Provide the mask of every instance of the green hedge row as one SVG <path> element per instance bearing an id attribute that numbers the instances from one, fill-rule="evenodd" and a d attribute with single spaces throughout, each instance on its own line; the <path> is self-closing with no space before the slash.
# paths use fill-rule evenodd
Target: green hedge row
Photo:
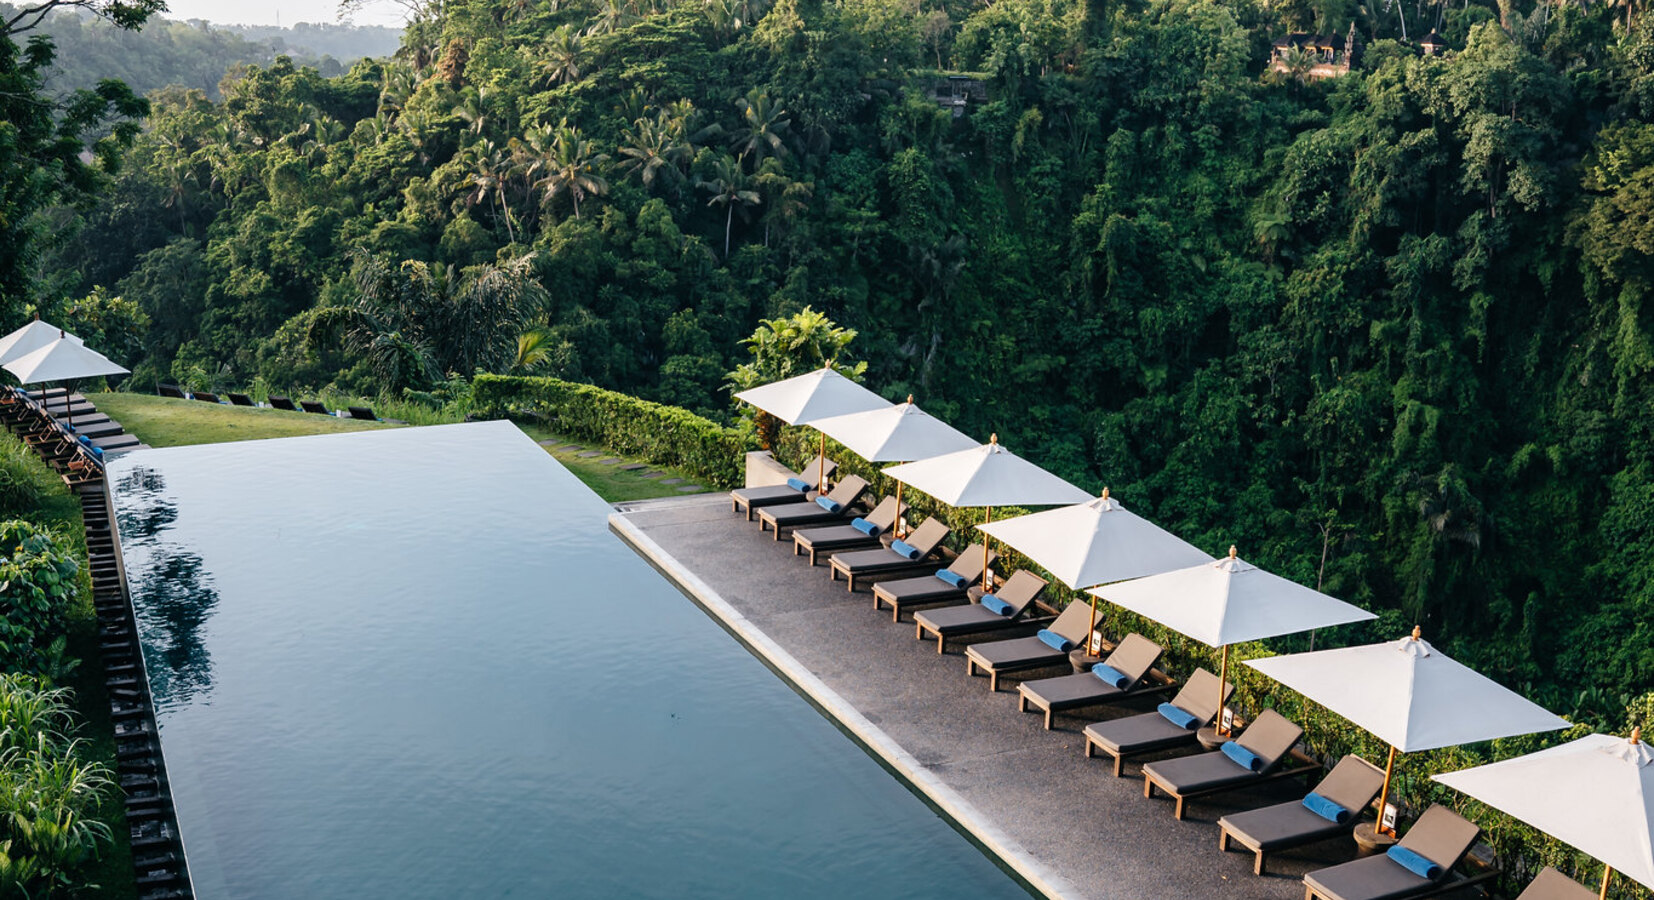
<path id="1" fill-rule="evenodd" d="M 478 375 L 473 384 L 472 404 L 482 415 L 505 416 L 524 413 L 542 418 L 558 433 L 599 444 L 614 452 L 635 456 L 655 464 L 671 467 L 717 487 L 739 487 L 744 477 L 744 453 L 756 447 L 751 436 L 676 407 L 666 406 L 593 386 L 544 377 Z"/>
<path id="2" fill-rule="evenodd" d="M 1563 731 L 1398 756 L 1392 796 L 1408 820 L 1435 802 L 1456 810 L 1484 829 L 1483 839 L 1497 852 L 1503 872 L 1502 889 L 1512 897 L 1545 866 L 1554 866 L 1592 887 L 1600 883 L 1601 863 L 1511 817 L 1430 780 L 1430 776 L 1521 755 L 1588 734 L 1592 729 L 1582 725 Z M 1310 649 L 1308 636 L 1300 636 L 1231 646 L 1228 675 L 1236 690 L 1230 705 L 1248 719 L 1264 708 L 1273 708 L 1305 729 L 1305 750 L 1330 765 L 1351 752 L 1383 767 L 1389 747 L 1363 730 L 1244 665 L 1245 660 Z M 1220 666 L 1219 651 L 1109 603 L 1097 601 L 1100 629 L 1116 638 L 1137 631 L 1165 648 L 1160 667 L 1181 680 L 1201 666 L 1216 674 Z M 917 492 L 903 491 L 909 522 L 914 525 L 932 515 L 952 528 L 948 544 L 957 550 L 984 537 L 975 527 L 984 521 L 984 509 L 951 507 Z M 1320 632 L 1318 647 L 1357 645 L 1402 637 L 1412 627 L 1390 614 L 1375 622 Z M 1021 554 L 998 543 L 995 570 L 1003 574 L 1027 567 L 1051 581 L 1042 599 L 1059 609 L 1071 602 L 1091 602 L 1092 595 L 1068 589 Z M 826 452 L 844 474 L 858 474 L 869 481 L 874 498 L 895 492 L 895 482 L 879 473 L 887 464 L 870 464 L 829 439 Z M 779 459 L 797 468 L 819 451 L 820 434 L 808 428 L 784 428 L 776 447 Z M 1654 896 L 1625 878 L 1616 878 L 1610 897 L 1643 900 Z M 1627 715 L 1635 719 L 1640 704 L 1654 718 L 1654 694 L 1634 701 Z M 995 521 L 1025 514 L 1027 510 L 1007 507 L 994 510 Z"/>

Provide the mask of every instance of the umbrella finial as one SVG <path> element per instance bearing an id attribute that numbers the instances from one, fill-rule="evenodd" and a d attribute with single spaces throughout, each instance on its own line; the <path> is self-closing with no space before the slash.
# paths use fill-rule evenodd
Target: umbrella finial
<path id="1" fill-rule="evenodd" d="M 990 439 L 990 444 L 998 444 L 997 432 L 991 434 Z"/>
<path id="2" fill-rule="evenodd" d="M 1416 624 L 1411 633 L 1411 639 L 1415 641 L 1420 640 L 1422 636 L 1422 627 Z"/>
<path id="3" fill-rule="evenodd" d="M 1102 500 L 1108 500 L 1110 496 L 1110 489 L 1106 486 L 1102 488 L 1100 496 Z"/>
<path id="4" fill-rule="evenodd" d="M 1238 553 L 1236 545 L 1232 544 L 1229 548 L 1228 555 L 1229 559 L 1233 560 L 1237 558 L 1237 553 Z"/>
<path id="5" fill-rule="evenodd" d="M 1637 726 L 1632 729 L 1629 740 L 1632 745 L 1640 744 L 1642 730 L 1640 726 Z"/>
<path id="6" fill-rule="evenodd" d="M 907 397 L 906 403 L 910 405 L 914 404 L 914 395 L 910 393 Z"/>

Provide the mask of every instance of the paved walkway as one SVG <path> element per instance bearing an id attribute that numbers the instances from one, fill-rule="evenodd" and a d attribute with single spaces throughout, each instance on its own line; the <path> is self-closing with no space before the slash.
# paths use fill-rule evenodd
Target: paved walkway
<path id="1" fill-rule="evenodd" d="M 1145 800 L 1136 763 L 1127 764 L 1128 777 L 1115 779 L 1106 760 L 1082 758 L 1084 722 L 1153 708 L 1080 710 L 1080 716 L 1059 716 L 1054 732 L 1043 731 L 1039 714 L 1018 714 L 1013 680 L 996 695 L 988 693 L 986 677 L 967 678 L 961 648 L 938 657 L 933 642 L 918 643 L 906 614 L 901 625 L 892 624 L 888 609 L 875 614 L 866 588 L 851 594 L 828 578 L 825 562 L 811 571 L 805 557 L 793 557 L 790 539 L 778 543 L 736 514 L 724 495 L 619 504 L 610 524 L 699 603 L 975 839 L 1041 893 L 1061 898 L 1249 898 L 1284 900 L 1302 897 L 1301 874 L 1352 857 L 1354 844 L 1346 839 L 1272 857 L 1268 876 L 1251 875 L 1251 853 L 1217 851 L 1216 819 L 1227 812 L 1303 795 L 1300 781 L 1190 803 L 1186 821 L 1173 820 L 1170 800 Z M 901 835 L 892 835 L 891 852 L 902 853 Z"/>

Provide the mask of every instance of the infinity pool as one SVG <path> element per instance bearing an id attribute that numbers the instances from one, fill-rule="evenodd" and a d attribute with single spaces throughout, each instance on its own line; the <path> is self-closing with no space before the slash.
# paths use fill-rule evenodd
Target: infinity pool
<path id="1" fill-rule="evenodd" d="M 607 506 L 513 425 L 482 423 L 139 451 L 110 463 L 122 540 L 180 824 L 199 898 L 721 897 L 1027 897 L 1024 891 L 606 530 Z"/>

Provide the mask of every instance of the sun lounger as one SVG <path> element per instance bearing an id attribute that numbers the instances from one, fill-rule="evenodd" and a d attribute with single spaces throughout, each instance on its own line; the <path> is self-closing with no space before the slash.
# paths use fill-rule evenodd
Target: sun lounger
<path id="1" fill-rule="evenodd" d="M 358 406 L 348 406 L 347 411 L 349 418 L 357 420 L 379 422 L 377 415 L 370 408 Z"/>
<path id="2" fill-rule="evenodd" d="M 1145 797 L 1152 798 L 1157 788 L 1175 799 L 1174 817 L 1182 820 L 1187 799 L 1231 791 L 1277 778 L 1309 774 L 1319 769 L 1318 765 L 1284 764 L 1302 734 L 1301 728 L 1272 710 L 1266 709 L 1234 740 L 1227 743 L 1224 749 L 1189 757 L 1151 762 L 1143 767 Z M 1230 753 L 1247 758 L 1256 757 L 1249 766 L 1237 761 Z"/>
<path id="3" fill-rule="evenodd" d="M 1469 851 L 1481 833 L 1479 827 L 1444 807 L 1433 804 L 1418 820 L 1402 839 L 1384 855 L 1373 856 L 1310 872 L 1304 876 L 1305 900 L 1318 897 L 1329 900 L 1411 900 L 1465 887 L 1493 876 L 1496 870 L 1468 878 L 1455 878 L 1453 871 Z"/>
<path id="4" fill-rule="evenodd" d="M 1569 878 L 1554 867 L 1546 867 L 1517 898 L 1517 900 L 1596 900 L 1598 893 Z"/>
<path id="5" fill-rule="evenodd" d="M 997 691 L 1000 676 L 1008 673 L 1039 669 L 1068 664 L 1070 650 L 1083 644 L 1088 636 L 1093 612 L 1085 602 L 1069 603 L 1058 617 L 1037 635 L 990 642 L 972 644 L 966 651 L 967 673 L 974 677 L 979 668 L 990 676 L 990 691 Z"/>
<path id="6" fill-rule="evenodd" d="M 1383 771 L 1357 755 L 1346 755 L 1314 789 L 1313 796 L 1222 817 L 1218 823 L 1220 828 L 1219 849 L 1227 852 L 1231 841 L 1255 853 L 1254 874 L 1264 875 L 1267 854 L 1349 834 L 1356 821 L 1378 795 L 1384 780 Z"/>
<path id="7" fill-rule="evenodd" d="M 1050 678 L 1022 682 L 1018 687 L 1018 710 L 1025 713 L 1031 705 L 1044 712 L 1044 728 L 1050 731 L 1055 713 L 1067 710 L 1109 704 L 1148 693 L 1170 690 L 1171 683 L 1145 679 L 1164 649 L 1140 634 L 1132 633 L 1126 637 L 1112 653 L 1089 671 Z"/>
<path id="8" fill-rule="evenodd" d="M 743 511 L 748 522 L 752 520 L 756 509 L 772 505 L 797 502 L 801 499 L 807 499 L 810 493 L 815 490 L 824 459 L 818 456 L 807 465 L 802 473 L 797 473 L 784 484 L 741 488 L 731 491 L 732 511 Z M 825 478 L 831 478 L 836 471 L 837 465 L 830 460 L 825 460 Z"/>
<path id="9" fill-rule="evenodd" d="M 979 544 L 971 544 L 943 569 L 931 574 L 879 582 L 873 588 L 873 606 L 876 611 L 888 603 L 892 608 L 893 621 L 899 621 L 903 607 L 957 602 L 968 598 L 970 588 L 980 583 L 984 566 L 983 547 Z M 987 561 L 989 566 L 998 556 L 990 550 Z"/>
<path id="10" fill-rule="evenodd" d="M 94 421 L 83 424 L 79 419 L 75 421 L 74 428 L 75 434 L 91 438 L 107 437 L 124 433 L 124 428 L 118 423 L 114 422 L 106 417 L 102 417 L 102 421 Z"/>
<path id="11" fill-rule="evenodd" d="M 1025 615 L 1047 584 L 1045 580 L 1026 570 L 1019 570 L 993 593 L 980 596 L 975 603 L 923 610 L 915 614 L 916 639 L 925 640 L 927 634 L 935 635 L 938 655 L 944 653 L 947 639 L 1031 626 Z"/>
<path id="12" fill-rule="evenodd" d="M 111 437 L 92 439 L 92 444 L 108 453 L 113 451 L 135 448 L 142 442 L 136 436 L 125 434 L 119 434 Z"/>
<path id="13" fill-rule="evenodd" d="M 176 399 L 187 399 L 182 389 L 175 385 L 165 384 L 159 384 L 157 387 L 157 392 L 159 396 Z"/>
<path id="14" fill-rule="evenodd" d="M 1216 701 L 1219 689 L 1217 676 L 1202 668 L 1196 670 L 1169 704 L 1163 704 L 1160 711 L 1092 723 L 1082 731 L 1086 739 L 1085 756 L 1090 759 L 1098 749 L 1112 757 L 1115 777 L 1122 776 L 1124 760 L 1128 756 L 1176 748 L 1183 745 L 1194 745 L 1199 729 L 1214 720 L 1221 706 Z M 1225 703 L 1234 690 L 1233 685 L 1225 683 L 1222 690 Z"/>
<path id="15" fill-rule="evenodd" d="M 835 581 L 842 575 L 847 579 L 847 590 L 853 592 L 858 579 L 874 580 L 912 574 L 929 569 L 934 570 L 937 564 L 934 555 L 949 532 L 948 526 L 933 518 L 928 518 L 903 541 L 892 542 L 891 547 L 838 553 L 830 558 L 830 578 Z"/>
<path id="16" fill-rule="evenodd" d="M 218 397 L 215 393 L 204 391 L 200 391 L 191 393 L 191 399 L 198 401 L 216 404 L 220 402 Z"/>
<path id="17" fill-rule="evenodd" d="M 763 507 L 759 511 L 760 532 L 773 528 L 775 541 L 780 541 L 782 529 L 825 524 L 847 524 L 853 517 L 850 508 L 857 503 L 869 486 L 867 481 L 859 476 L 851 475 L 840 481 L 830 493 L 815 499 Z"/>
<path id="18" fill-rule="evenodd" d="M 321 401 L 304 400 L 300 400 L 299 405 L 303 412 L 324 415 L 333 415 Z"/>
<path id="19" fill-rule="evenodd" d="M 237 406 L 254 407 L 256 405 L 249 395 L 243 393 L 231 392 L 226 394 L 231 404 Z"/>
<path id="20" fill-rule="evenodd" d="M 794 556 L 807 551 L 811 567 L 815 565 L 818 554 L 881 547 L 880 537 L 893 527 L 900 514 L 895 497 L 885 497 L 865 516 L 846 524 L 797 529 L 793 532 Z"/>
<path id="21" fill-rule="evenodd" d="M 268 395 L 268 404 L 274 409 L 290 411 L 299 411 L 291 399 L 285 396 L 275 395 Z"/>

